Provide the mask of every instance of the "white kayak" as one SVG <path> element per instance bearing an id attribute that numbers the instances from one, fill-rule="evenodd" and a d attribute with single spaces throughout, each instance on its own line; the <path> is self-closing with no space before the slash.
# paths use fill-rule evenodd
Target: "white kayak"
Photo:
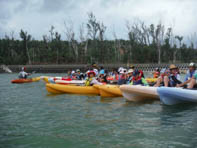
<path id="1" fill-rule="evenodd" d="M 138 85 L 122 85 L 121 84 L 120 89 L 123 95 L 126 99 L 128 101 L 141 101 L 153 99 L 159 99 L 159 95 L 157 93 L 157 88 L 155 87 L 144 86 Z"/>
<path id="2" fill-rule="evenodd" d="M 72 81 L 64 80 L 55 80 L 55 83 L 58 84 L 84 84 L 85 82 L 85 80 L 70 80 Z"/>
<path id="3" fill-rule="evenodd" d="M 172 105 L 181 103 L 190 102 L 197 102 L 197 90 L 192 90 L 179 88 L 165 87 L 158 87 L 157 90 L 158 93 L 161 101 L 165 104 L 168 105 Z"/>

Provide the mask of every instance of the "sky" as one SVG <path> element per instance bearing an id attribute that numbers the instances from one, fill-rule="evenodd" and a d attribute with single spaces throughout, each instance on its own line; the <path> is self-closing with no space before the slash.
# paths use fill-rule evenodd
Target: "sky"
<path id="1" fill-rule="evenodd" d="M 166 26 L 164 28 L 173 27 L 174 34 L 183 36 L 187 38 L 194 34 L 197 29 L 197 0 L 0 0 L 0 38 L 4 37 L 5 34 L 9 35 L 14 32 L 14 38 L 19 38 L 19 33 L 21 29 L 26 31 L 34 37 L 32 38 L 41 40 L 43 35 L 49 35 L 49 31 L 52 24 L 55 28 L 55 31 L 57 31 L 61 34 L 63 39 L 65 38 L 65 27 L 64 22 L 72 22 L 76 35 L 78 38 L 79 31 L 79 27 L 82 23 L 86 24 L 88 19 L 88 13 L 92 11 L 98 21 L 102 22 L 107 28 L 105 35 L 105 39 L 114 39 L 113 32 L 115 31 L 118 38 L 128 39 L 127 33 L 126 22 L 130 22 L 131 23 L 139 21 L 139 20 L 143 22 L 148 26 L 151 24 L 157 24 L 160 22 Z"/>

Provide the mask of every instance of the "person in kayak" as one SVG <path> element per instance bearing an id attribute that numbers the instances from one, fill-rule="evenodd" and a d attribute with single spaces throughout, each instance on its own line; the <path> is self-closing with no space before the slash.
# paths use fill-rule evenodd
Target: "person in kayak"
<path id="1" fill-rule="evenodd" d="M 148 86 L 148 84 L 144 77 L 143 78 L 139 70 L 135 70 L 133 73 L 133 75 L 130 85 L 139 85 Z"/>
<path id="2" fill-rule="evenodd" d="M 127 73 L 127 82 L 125 83 L 129 84 L 131 81 L 133 77 L 133 72 L 134 70 L 133 69 L 129 69 Z"/>
<path id="3" fill-rule="evenodd" d="M 108 83 L 107 76 L 107 74 L 106 74 L 104 69 L 102 69 L 101 71 L 100 69 L 98 80 L 100 82 L 106 84 Z"/>
<path id="4" fill-rule="evenodd" d="M 161 86 L 170 87 L 175 87 L 182 83 L 180 80 L 180 76 L 179 72 L 178 67 L 177 67 L 173 64 L 171 64 L 169 68 L 169 70 L 165 70 L 164 74 L 163 72 L 161 72 L 162 74 L 158 79 L 155 85 L 153 86 L 157 87 Z"/>
<path id="5" fill-rule="evenodd" d="M 183 83 L 177 85 L 177 87 L 183 87 L 181 86 L 186 87 L 188 86 L 186 85 L 190 86 L 188 85 L 191 81 L 193 77 L 195 79 L 194 75 L 197 73 L 196 68 L 195 62 L 194 64 L 193 62 L 189 64 L 189 68 L 187 72 Z"/>
<path id="6" fill-rule="evenodd" d="M 127 77 L 126 73 L 127 75 L 127 70 L 125 69 L 120 69 L 122 70 L 118 73 L 120 73 L 119 78 L 117 84 L 120 85 L 128 83 L 127 82 Z"/>
<path id="7" fill-rule="evenodd" d="M 188 84 L 187 88 L 192 89 L 193 88 L 197 88 L 197 73 L 195 73 L 190 80 L 189 84 Z"/>
<path id="8" fill-rule="evenodd" d="M 77 80 L 83 80 L 84 79 L 84 75 L 85 74 L 81 73 L 80 69 L 77 69 L 76 72 L 76 76 Z"/>
<path id="9" fill-rule="evenodd" d="M 91 86 L 95 84 L 102 85 L 102 83 L 101 83 L 97 80 L 95 76 L 96 76 L 96 73 L 92 70 L 88 72 L 87 75 L 88 76 L 85 82 L 85 86 Z"/>
<path id="10" fill-rule="evenodd" d="M 177 85 L 182 83 L 180 79 L 181 79 L 180 76 L 178 67 L 177 67 L 173 64 L 171 64 L 170 67 L 170 76 L 168 78 L 170 79 L 166 81 L 169 81 L 169 87 L 174 87 L 179 86 Z"/>
<path id="11" fill-rule="evenodd" d="M 92 66 L 93 71 L 94 71 L 96 75 L 97 77 L 99 73 L 98 70 L 99 69 L 96 63 L 93 63 Z"/>
<path id="12" fill-rule="evenodd" d="M 26 72 L 26 67 L 22 67 L 21 72 L 20 72 L 18 77 L 20 78 L 18 79 L 27 79 L 28 76 L 32 74 Z"/>
<path id="13" fill-rule="evenodd" d="M 168 69 L 165 68 L 161 69 L 160 74 L 160 75 L 157 80 L 155 85 L 154 86 L 154 87 L 165 86 L 167 87 L 168 85 L 168 81 L 165 85 L 164 81 L 164 77 L 166 80 L 170 75 L 170 71 Z"/>
<path id="14" fill-rule="evenodd" d="M 153 73 L 153 78 L 158 78 L 160 76 L 160 72 L 159 68 L 156 68 L 154 72 Z"/>

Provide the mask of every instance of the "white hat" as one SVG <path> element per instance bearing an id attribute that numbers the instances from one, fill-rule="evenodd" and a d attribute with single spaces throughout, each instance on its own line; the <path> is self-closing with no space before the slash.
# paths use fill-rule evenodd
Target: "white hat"
<path id="1" fill-rule="evenodd" d="M 189 64 L 189 67 L 195 67 L 195 62 L 194 64 L 193 62 Z"/>
<path id="2" fill-rule="evenodd" d="M 133 69 L 129 69 L 127 73 L 132 73 L 134 70 Z"/>
<path id="3" fill-rule="evenodd" d="M 71 73 L 72 74 L 76 73 L 75 72 L 74 69 Z"/>
<path id="4" fill-rule="evenodd" d="M 119 67 L 118 71 L 119 73 L 123 70 L 125 69 L 123 67 Z"/>

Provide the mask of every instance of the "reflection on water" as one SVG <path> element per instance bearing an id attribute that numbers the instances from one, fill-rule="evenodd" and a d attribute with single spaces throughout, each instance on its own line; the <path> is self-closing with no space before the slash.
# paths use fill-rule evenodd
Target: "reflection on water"
<path id="1" fill-rule="evenodd" d="M 1 74 L 0 79 L 0 94 L 0 147 L 26 147 L 30 148 L 37 147 L 46 147 L 50 148 L 59 147 L 95 148 L 99 147 L 106 148 L 128 148 L 132 147 L 139 148 L 149 147 L 147 148 L 164 147 L 195 147 L 197 144 L 197 115 L 197 106 L 192 104 L 186 104 L 171 106 L 167 106 L 160 103 L 160 101 L 155 101 L 151 100 L 143 102 L 127 102 L 123 97 L 111 98 L 101 98 L 98 96 L 74 95 L 69 94 L 55 95 L 48 95 L 45 88 L 45 84 L 41 81 L 41 82 L 17 85 L 10 83 L 10 80 L 16 78 L 16 74 L 7 75 L 5 74 Z M 35 74 L 35 76 L 39 76 L 39 74 Z"/>

